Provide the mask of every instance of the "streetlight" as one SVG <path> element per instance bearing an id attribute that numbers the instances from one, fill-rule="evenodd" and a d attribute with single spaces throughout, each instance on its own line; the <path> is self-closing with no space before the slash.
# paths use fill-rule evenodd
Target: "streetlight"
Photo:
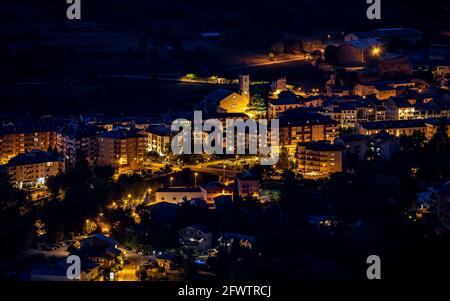
<path id="1" fill-rule="evenodd" d="M 196 189 L 197 185 L 197 178 L 198 174 L 196 171 L 194 174 L 194 186 Z"/>
<path id="2" fill-rule="evenodd" d="M 173 182 L 174 178 L 172 177 L 170 177 L 170 186 L 173 186 Z"/>
<path id="3" fill-rule="evenodd" d="M 225 164 L 223 164 L 223 177 L 222 181 L 225 182 Z"/>
<path id="4" fill-rule="evenodd" d="M 378 47 L 373 47 L 372 51 L 372 55 L 374 56 L 378 56 L 381 52 L 381 49 Z"/>

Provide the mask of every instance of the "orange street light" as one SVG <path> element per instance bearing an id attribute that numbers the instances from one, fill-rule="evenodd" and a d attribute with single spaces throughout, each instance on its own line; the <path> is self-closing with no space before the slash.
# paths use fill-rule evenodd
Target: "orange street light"
<path id="1" fill-rule="evenodd" d="M 378 47 L 374 47 L 372 50 L 372 55 L 377 56 L 381 53 L 381 49 Z"/>

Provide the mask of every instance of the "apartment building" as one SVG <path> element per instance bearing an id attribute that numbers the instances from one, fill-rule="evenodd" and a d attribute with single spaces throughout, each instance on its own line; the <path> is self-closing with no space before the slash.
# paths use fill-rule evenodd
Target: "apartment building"
<path id="1" fill-rule="evenodd" d="M 298 143 L 303 143 L 308 142 L 325 140 L 333 143 L 338 134 L 338 123 L 327 116 L 325 116 L 316 112 L 310 112 L 300 109 L 292 110 L 280 116 L 280 145 L 286 147 L 289 151 L 290 154 L 294 154 Z"/>
<path id="2" fill-rule="evenodd" d="M 160 125 L 155 126 L 149 126 L 146 131 L 148 134 L 148 144 L 147 151 L 154 151 L 162 155 L 169 153 L 172 134 L 170 128 Z"/>
<path id="3" fill-rule="evenodd" d="M 6 164 L 11 159 L 20 154 L 34 150 L 39 150 L 46 151 L 50 148 L 56 148 L 56 132 L 51 128 L 40 126 L 21 126 L 17 127 L 13 126 L 9 126 L 0 128 L 0 164 Z"/>
<path id="4" fill-rule="evenodd" d="M 317 142 L 299 143 L 297 147 L 297 167 L 304 177 L 319 178 L 328 176 L 333 173 L 342 172 L 343 168 L 342 157 L 343 151 L 343 147 L 339 145 L 331 144 L 326 141 L 315 141 Z"/>
<path id="5" fill-rule="evenodd" d="M 129 171 L 140 170 L 143 166 L 145 151 L 148 145 L 147 139 L 147 135 L 142 133 L 141 131 L 135 130 L 119 129 L 107 132 L 100 135 L 99 142 L 99 165 L 109 165 L 117 168 L 119 173 Z"/>
<path id="6" fill-rule="evenodd" d="M 16 187 L 20 189 L 32 189 L 45 187 L 47 179 L 51 176 L 55 176 L 65 171 L 65 165 L 62 157 L 49 152 L 37 150 L 33 150 L 33 151 L 21 154 L 11 159 L 6 165 L 6 169 L 10 178 L 11 183 Z"/>
<path id="7" fill-rule="evenodd" d="M 79 123 L 72 124 L 69 124 L 57 131 L 56 138 L 57 142 L 57 150 L 64 155 L 67 165 L 74 166 L 79 157 L 79 156 L 83 156 L 91 166 L 97 163 L 99 158 L 99 136 L 104 130 L 98 127 L 90 125 L 86 125 Z"/>

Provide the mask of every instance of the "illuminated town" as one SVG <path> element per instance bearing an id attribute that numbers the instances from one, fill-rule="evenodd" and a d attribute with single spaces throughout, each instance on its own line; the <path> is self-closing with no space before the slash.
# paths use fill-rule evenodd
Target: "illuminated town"
<path id="1" fill-rule="evenodd" d="M 67 281 L 68 257 L 75 254 L 81 261 L 79 281 L 245 281 L 366 279 L 367 257 L 376 254 L 388 267 L 383 278 L 416 277 L 421 273 L 428 274 L 436 268 L 449 269 L 450 221 L 450 39 L 447 8 L 439 8 L 434 27 L 398 19 L 386 12 L 386 21 L 350 21 L 346 24 L 324 16 L 312 1 L 297 1 L 309 4 L 318 20 L 304 16 L 287 20 L 296 10 L 280 3 L 276 10 L 285 11 L 279 21 L 270 11 L 255 17 L 254 23 L 276 18 L 262 29 L 252 27 L 231 4 L 218 9 L 199 1 L 189 7 L 176 0 L 170 17 L 161 1 L 137 1 L 136 8 L 125 7 L 123 1 L 113 0 L 108 15 L 92 13 L 102 9 L 83 3 L 86 14 L 79 20 L 61 20 L 48 1 L 1 4 L 0 51 L 0 165 L 0 279 L 24 281 Z M 279 123 L 277 144 L 271 134 L 268 143 L 279 157 L 275 165 L 262 165 L 262 153 L 238 153 L 234 144 L 223 145 L 234 153 L 176 154 L 172 143 L 179 132 L 172 125 L 175 120 L 184 120 L 186 125 L 193 125 L 194 111 L 201 112 L 204 119 L 218 120 L 225 129 L 227 121 L 275 120 Z M 206 142 L 211 131 L 202 130 L 196 137 Z M 248 148 L 250 135 L 237 136 Z M 241 12 L 251 12 L 251 4 L 245 4 Z M 144 11 L 155 18 L 144 19 Z M 267 10 L 272 5 L 262 1 Z"/>

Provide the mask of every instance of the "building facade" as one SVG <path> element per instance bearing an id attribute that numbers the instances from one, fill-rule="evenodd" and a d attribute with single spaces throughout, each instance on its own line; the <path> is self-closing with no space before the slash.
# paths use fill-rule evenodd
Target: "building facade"
<path id="1" fill-rule="evenodd" d="M 143 166 L 145 151 L 148 145 L 147 139 L 147 135 L 141 133 L 141 131 L 133 130 L 118 129 L 101 134 L 99 140 L 99 164 L 112 166 L 118 169 L 119 173 L 129 171 L 140 170 Z"/>
<path id="2" fill-rule="evenodd" d="M 6 169 L 10 178 L 12 185 L 20 189 L 31 190 L 33 189 L 44 188 L 49 177 L 57 175 L 65 171 L 65 164 L 62 157 L 49 152 L 34 150 L 33 151 L 18 155 L 10 160 L 6 166 Z"/>
<path id="3" fill-rule="evenodd" d="M 343 148 L 338 145 L 330 144 L 325 141 L 318 141 L 320 142 L 300 143 L 297 148 L 297 167 L 304 177 L 319 178 L 328 176 L 333 173 L 342 172 L 343 168 L 342 160 Z"/>
<path id="4" fill-rule="evenodd" d="M 45 151 L 56 147 L 56 132 L 52 129 L 37 127 L 38 128 L 12 127 L 0 128 L 0 164 L 6 164 L 9 160 L 18 155 L 35 150 L 40 150 Z"/>

